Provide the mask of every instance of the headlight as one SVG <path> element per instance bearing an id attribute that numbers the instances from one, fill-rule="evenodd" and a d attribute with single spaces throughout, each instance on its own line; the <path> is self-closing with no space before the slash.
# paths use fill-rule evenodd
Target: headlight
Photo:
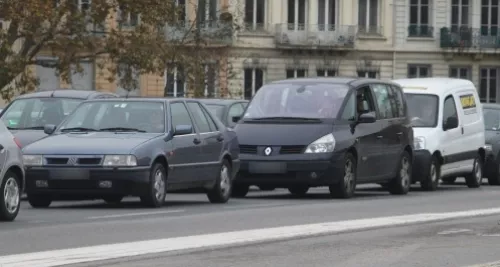
<path id="1" fill-rule="evenodd" d="M 43 156 L 41 155 L 23 155 L 23 164 L 26 166 L 39 166 L 43 165 Z"/>
<path id="2" fill-rule="evenodd" d="M 326 153 L 333 152 L 335 147 L 335 139 L 333 135 L 334 134 L 327 134 L 308 145 L 305 151 L 305 153 Z"/>
<path id="3" fill-rule="evenodd" d="M 103 166 L 137 166 L 137 160 L 135 156 L 131 155 L 106 155 L 103 162 Z"/>
<path id="4" fill-rule="evenodd" d="M 416 150 L 420 150 L 425 149 L 425 138 L 423 137 L 415 137 L 414 140 L 414 149 Z"/>
<path id="5" fill-rule="evenodd" d="M 492 150 L 492 145 L 490 144 L 485 144 L 484 148 L 487 152 L 491 152 Z"/>

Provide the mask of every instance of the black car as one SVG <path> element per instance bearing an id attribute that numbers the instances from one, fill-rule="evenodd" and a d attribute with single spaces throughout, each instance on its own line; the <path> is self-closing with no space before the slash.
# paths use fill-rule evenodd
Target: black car
<path id="1" fill-rule="evenodd" d="M 207 107 L 214 114 L 228 127 L 235 127 L 236 123 L 234 118 L 240 118 L 249 102 L 248 100 L 224 99 L 200 99 Z"/>
<path id="2" fill-rule="evenodd" d="M 485 164 L 484 168 L 485 172 L 485 177 L 488 177 L 488 183 L 491 185 L 500 185 L 500 104 L 483 104 L 483 112 L 485 127 L 485 139 L 487 155 Z"/>
<path id="3" fill-rule="evenodd" d="M 234 129 L 238 136 L 240 147 L 241 167 L 233 187 L 233 196 L 242 197 L 247 194 L 250 185 L 269 188 L 287 188 L 294 195 L 305 195 L 310 187 L 328 186 L 333 197 L 348 198 L 352 196 L 357 183 L 386 183 L 391 194 L 406 194 L 410 188 L 413 148 L 413 132 L 407 115 L 407 109 L 401 88 L 395 84 L 374 79 L 340 78 L 313 78 L 291 79 L 274 82 L 260 88 L 248 106 L 244 115 Z"/>
<path id="4" fill-rule="evenodd" d="M 49 136 L 27 146 L 23 149 L 26 172 L 26 190 L 29 203 L 34 207 L 47 207 L 55 199 L 92 199 L 101 198 L 110 203 L 120 202 L 125 195 L 139 196 L 144 205 L 158 208 L 164 204 L 166 191 L 202 188 L 206 190 L 209 200 L 214 203 L 224 203 L 228 201 L 232 187 L 232 180 L 239 168 L 238 140 L 234 132 L 230 131 L 198 101 L 190 99 L 138 99 L 118 99 L 90 100 L 83 103 L 58 126 L 46 124 L 45 131 Z"/>
<path id="5" fill-rule="evenodd" d="M 14 99 L 0 114 L 0 118 L 7 127 L 20 142 L 23 147 L 46 136 L 43 130 L 45 124 L 52 124 L 57 125 L 82 102 L 89 99 L 115 98 L 119 96 L 111 93 L 81 90 L 59 89 L 59 90 L 35 92 L 22 95 Z"/>

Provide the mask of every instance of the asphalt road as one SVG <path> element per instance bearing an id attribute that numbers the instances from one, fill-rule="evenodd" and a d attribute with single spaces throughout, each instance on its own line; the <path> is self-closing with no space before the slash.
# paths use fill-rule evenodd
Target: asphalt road
<path id="1" fill-rule="evenodd" d="M 361 186 L 354 198 L 346 200 L 331 199 L 326 188 L 313 189 L 307 197 L 299 199 L 291 197 L 285 189 L 268 192 L 254 191 L 246 199 L 232 199 L 226 204 L 210 204 L 204 194 L 169 194 L 166 207 L 159 209 L 147 209 L 140 206 L 138 199 L 129 198 L 120 206 L 106 205 L 103 201 L 55 202 L 49 209 L 32 209 L 25 201 L 15 223 L 0 223 L 0 256 L 41 251 L 154 239 L 293 225 L 421 213 L 435 213 L 490 208 L 497 208 L 500 201 L 500 187 L 484 186 L 478 189 L 470 189 L 462 183 L 452 186 L 443 186 L 436 192 L 422 192 L 417 187 L 407 196 L 392 196 L 377 185 Z M 199 252 L 186 255 L 157 255 L 155 259 L 143 258 L 137 262 L 132 259 L 109 266 L 202 266 L 292 266 L 457 266 L 453 260 L 454 254 L 459 263 L 468 264 L 500 260 L 500 227 L 497 223 L 499 217 L 488 217 L 403 227 L 336 235 L 207 252 Z M 474 235 L 469 232 L 453 235 L 438 235 L 449 228 L 467 229 L 484 235 Z M 498 231 L 499 236 L 483 236 Z M 162 261 L 172 263 L 167 265 L 157 265 Z M 103 263 L 95 266 L 108 266 Z"/>

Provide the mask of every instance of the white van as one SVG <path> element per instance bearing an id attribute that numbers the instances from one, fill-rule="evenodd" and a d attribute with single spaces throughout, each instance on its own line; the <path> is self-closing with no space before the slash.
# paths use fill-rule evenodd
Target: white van
<path id="1" fill-rule="evenodd" d="M 411 119 L 414 133 L 414 149 L 413 182 L 419 182 L 424 190 L 435 191 L 441 178 L 445 182 L 454 182 L 457 177 L 465 177 L 467 186 L 471 188 L 480 187 L 483 176 L 483 164 L 485 160 L 485 129 L 483 119 L 482 108 L 476 88 L 471 81 L 451 78 L 415 78 L 411 79 L 402 79 L 393 81 L 403 88 L 408 108 L 408 113 Z"/>

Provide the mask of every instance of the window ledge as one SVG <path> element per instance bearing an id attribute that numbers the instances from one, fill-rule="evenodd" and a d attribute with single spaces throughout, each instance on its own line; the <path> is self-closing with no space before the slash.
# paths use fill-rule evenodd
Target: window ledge
<path id="1" fill-rule="evenodd" d="M 249 37 L 272 37 L 272 34 L 270 32 L 260 31 L 242 31 L 238 33 L 238 36 Z"/>
<path id="2" fill-rule="evenodd" d="M 433 37 L 407 37 L 407 41 L 424 41 L 431 42 L 435 41 L 435 38 Z"/>
<path id="3" fill-rule="evenodd" d="M 388 38 L 382 35 L 375 35 L 363 34 L 359 34 L 358 37 L 358 39 L 363 40 L 375 40 L 386 41 L 387 39 Z"/>

